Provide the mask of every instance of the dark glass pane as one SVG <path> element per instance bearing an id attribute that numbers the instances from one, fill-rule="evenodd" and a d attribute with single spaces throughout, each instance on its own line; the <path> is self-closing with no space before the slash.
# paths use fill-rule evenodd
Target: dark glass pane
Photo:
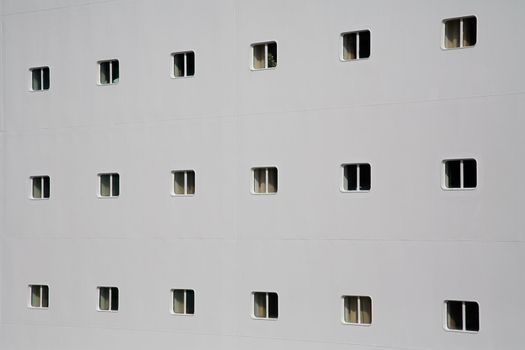
<path id="1" fill-rule="evenodd" d="M 463 19 L 463 45 L 464 47 L 473 46 L 476 44 L 477 38 L 477 21 L 476 17 L 468 17 Z"/>
<path id="2" fill-rule="evenodd" d="M 109 84 L 110 80 L 110 63 L 106 61 L 107 62 L 100 62 L 99 66 L 100 68 L 100 84 Z"/>
<path id="3" fill-rule="evenodd" d="M 345 165 L 344 168 L 345 184 L 346 188 L 344 188 L 344 190 L 349 191 L 356 191 L 357 189 L 357 165 L 355 164 L 351 164 L 349 165 Z"/>
<path id="4" fill-rule="evenodd" d="M 117 311 L 119 307 L 119 292 L 118 288 L 113 287 L 112 289 L 111 287 L 111 310 L 113 311 Z"/>
<path id="5" fill-rule="evenodd" d="M 186 66 L 187 72 L 186 76 L 193 76 L 195 72 L 195 56 L 194 52 L 188 52 L 186 55 Z"/>
<path id="6" fill-rule="evenodd" d="M 46 309 L 49 305 L 49 287 L 47 286 L 42 286 L 42 307 L 46 307 Z"/>
<path id="7" fill-rule="evenodd" d="M 48 67 L 44 67 L 46 68 L 43 68 L 43 89 L 45 90 L 49 89 L 50 85 L 50 70 Z"/>
<path id="8" fill-rule="evenodd" d="M 358 301 L 357 303 L 358 298 L 355 296 L 347 296 L 345 297 L 344 298 L 344 319 L 346 323 L 358 323 Z"/>
<path id="9" fill-rule="evenodd" d="M 460 47 L 460 19 L 454 19 L 452 20 L 447 20 L 445 23 L 445 48 L 456 48 Z"/>
<path id="10" fill-rule="evenodd" d="M 193 290 L 187 290 L 186 293 L 186 313 L 189 314 L 194 314 L 194 312 L 195 294 Z"/>
<path id="11" fill-rule="evenodd" d="M 359 32 L 359 58 L 368 58 L 370 55 L 370 44 L 371 46 L 370 37 L 370 31 L 361 31 L 363 32 Z"/>
<path id="12" fill-rule="evenodd" d="M 183 171 L 176 171 L 178 172 L 174 172 L 174 193 L 178 195 L 184 195 L 185 193 L 185 172 Z"/>
<path id="13" fill-rule="evenodd" d="M 353 60 L 357 58 L 357 33 L 348 33 L 343 35 L 343 59 L 346 60 Z"/>
<path id="14" fill-rule="evenodd" d="M 183 290 L 177 289 L 179 290 L 173 290 L 173 312 L 179 314 L 184 314 L 184 305 L 185 291 Z"/>
<path id="15" fill-rule="evenodd" d="M 34 177 L 32 180 L 33 185 L 32 192 L 32 197 L 35 198 L 39 198 L 37 199 L 43 198 L 42 185 L 42 178 L 40 177 Z"/>
<path id="16" fill-rule="evenodd" d="M 112 62 L 111 60 L 112 68 L 112 78 L 111 82 L 113 83 L 117 83 L 119 80 L 119 61 L 117 60 L 113 60 Z"/>
<path id="17" fill-rule="evenodd" d="M 266 302 L 266 293 L 259 292 L 255 292 L 257 293 L 254 293 L 254 316 L 257 317 L 261 318 L 265 318 L 267 317 L 266 312 L 267 307 Z"/>
<path id="18" fill-rule="evenodd" d="M 119 174 L 112 174 L 112 196 L 119 196 L 120 188 L 119 190 L 120 182 Z"/>
<path id="19" fill-rule="evenodd" d="M 446 161 L 445 166 L 445 186 L 448 188 L 460 188 L 461 184 L 460 177 L 460 165 L 461 161 L 459 160 L 449 160 L 451 161 Z"/>
<path id="20" fill-rule="evenodd" d="M 268 317 L 271 318 L 278 318 L 278 297 L 277 293 L 268 293 Z"/>
<path id="21" fill-rule="evenodd" d="M 109 302 L 109 288 L 107 287 L 100 287 L 99 290 L 99 309 L 102 310 L 108 310 L 110 309 Z"/>
<path id="22" fill-rule="evenodd" d="M 268 62 L 268 68 L 272 68 L 277 66 L 277 45 L 274 41 L 273 43 L 268 43 L 268 58 L 267 56 Z"/>
<path id="23" fill-rule="evenodd" d="M 266 168 L 255 168 L 254 171 L 254 192 L 257 193 L 266 193 Z"/>
<path id="24" fill-rule="evenodd" d="M 264 44 L 260 44 L 258 45 L 254 45 L 253 48 L 253 68 L 256 69 L 264 69 L 265 67 L 265 46 Z"/>
<path id="25" fill-rule="evenodd" d="M 364 190 L 365 191 L 370 190 L 371 186 L 371 168 L 370 164 L 361 164 L 359 165 L 360 173 L 360 190 Z"/>
<path id="26" fill-rule="evenodd" d="M 110 175 L 106 174 L 102 174 L 101 176 L 100 174 L 100 195 L 103 196 L 110 196 Z"/>
<path id="27" fill-rule="evenodd" d="M 476 160 L 473 159 L 463 160 L 464 188 L 475 188 L 477 185 L 477 167 Z"/>
<path id="28" fill-rule="evenodd" d="M 372 302 L 370 297 L 363 296 L 361 297 L 360 298 L 360 303 L 361 323 L 364 324 L 371 324 L 372 320 Z"/>
<path id="29" fill-rule="evenodd" d="M 46 175 L 43 179 L 44 183 L 44 198 L 49 198 L 50 196 L 50 178 L 47 176 Z"/>
<path id="30" fill-rule="evenodd" d="M 41 307 L 41 299 L 40 286 L 38 285 L 35 285 L 31 286 L 31 306 L 34 307 Z"/>
<path id="31" fill-rule="evenodd" d="M 447 301 L 447 325 L 448 329 L 455 330 L 462 330 L 462 326 L 463 322 L 462 317 L 462 301 Z"/>
<path id="32" fill-rule="evenodd" d="M 277 168 L 268 168 L 268 193 L 276 193 L 278 190 L 278 173 Z"/>
<path id="33" fill-rule="evenodd" d="M 187 174 L 187 194 L 194 194 L 195 192 L 195 172 L 193 171 L 188 171 Z"/>
<path id="34" fill-rule="evenodd" d="M 41 69 L 37 68 L 38 69 L 34 69 L 31 71 L 32 75 L 32 90 L 37 91 L 42 89 L 41 80 Z"/>
<path id="35" fill-rule="evenodd" d="M 174 57 L 174 76 L 177 77 L 184 77 L 185 75 L 184 56 L 184 54 L 174 54 L 173 59 Z"/>
<path id="36" fill-rule="evenodd" d="M 478 303 L 474 302 L 465 302 L 465 306 L 466 310 L 465 309 L 466 321 L 466 330 L 471 331 L 479 331 L 479 307 Z"/>

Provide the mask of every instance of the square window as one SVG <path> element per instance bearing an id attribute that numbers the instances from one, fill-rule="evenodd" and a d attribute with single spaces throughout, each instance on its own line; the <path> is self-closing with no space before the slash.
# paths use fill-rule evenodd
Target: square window
<path id="1" fill-rule="evenodd" d="M 368 296 L 343 296 L 343 322 L 349 324 L 354 324 L 367 325 L 371 324 L 372 320 L 372 299 Z"/>
<path id="2" fill-rule="evenodd" d="M 351 192 L 370 191 L 371 187 L 371 168 L 370 164 L 364 163 L 359 164 L 343 164 L 342 166 L 343 172 L 342 191 L 347 192 Z"/>
<path id="3" fill-rule="evenodd" d="M 445 301 L 446 309 L 446 329 L 451 330 L 462 331 L 479 332 L 479 305 L 477 302 L 469 301 Z"/>
<path id="4" fill-rule="evenodd" d="M 119 82 L 119 60 L 107 60 L 98 62 L 99 68 L 99 85 L 106 85 L 115 84 Z"/>
<path id="5" fill-rule="evenodd" d="M 253 292 L 253 303 L 254 309 L 253 316 L 254 318 L 269 319 L 278 319 L 278 294 L 273 292 Z"/>
<path id="6" fill-rule="evenodd" d="M 342 60 L 347 61 L 358 60 L 368 58 L 370 57 L 371 48 L 371 38 L 369 30 L 362 30 L 364 31 L 359 31 L 344 33 L 342 35 Z"/>
<path id="7" fill-rule="evenodd" d="M 252 44 L 252 57 L 253 55 L 252 69 L 259 70 L 271 68 L 275 68 L 277 65 L 277 42 L 268 42 L 264 43 Z"/>
<path id="8" fill-rule="evenodd" d="M 99 296 L 98 311 L 118 311 L 119 305 L 119 292 L 118 288 L 114 287 L 98 287 Z"/>
<path id="9" fill-rule="evenodd" d="M 194 290 L 184 289 L 172 289 L 173 300 L 173 304 L 172 313 L 176 314 L 185 315 L 193 315 L 195 306 L 195 294 Z"/>
<path id="10" fill-rule="evenodd" d="M 32 177 L 31 178 L 31 187 L 32 185 L 31 194 L 31 198 L 36 199 L 48 199 L 50 196 L 50 177 L 48 176 L 34 176 Z"/>
<path id="11" fill-rule="evenodd" d="M 470 47 L 475 45 L 477 40 L 477 18 L 473 16 L 459 18 L 447 19 L 443 21 L 444 29 L 444 39 L 443 48 L 448 49 Z"/>
<path id="12" fill-rule="evenodd" d="M 254 181 L 253 192 L 259 194 L 265 194 L 276 193 L 278 188 L 278 171 L 276 167 L 264 167 L 262 168 L 254 168 L 252 169 Z"/>
<path id="13" fill-rule="evenodd" d="M 477 163 L 475 159 L 457 159 L 455 160 L 447 160 L 443 161 L 443 187 L 446 189 L 472 189 L 477 187 Z"/>
<path id="14" fill-rule="evenodd" d="M 119 173 L 108 173 L 106 174 L 99 174 L 100 189 L 99 196 L 102 197 L 118 197 L 120 192 L 119 188 L 120 182 Z"/>
<path id="15" fill-rule="evenodd" d="M 50 86 L 50 71 L 49 67 L 39 67 L 30 69 L 31 77 L 31 91 L 37 91 L 48 90 Z"/>
<path id="16" fill-rule="evenodd" d="M 173 177 L 173 195 L 180 196 L 186 196 L 195 194 L 195 172 L 192 170 L 184 170 L 180 171 L 172 171 Z"/>
<path id="17" fill-rule="evenodd" d="M 173 66 L 172 77 L 176 78 L 181 77 L 187 77 L 194 76 L 195 72 L 195 54 L 192 50 L 187 52 L 183 52 L 177 53 L 172 54 Z"/>
<path id="18" fill-rule="evenodd" d="M 35 308 L 49 308 L 49 287 L 46 285 L 29 285 L 30 295 L 30 307 Z"/>

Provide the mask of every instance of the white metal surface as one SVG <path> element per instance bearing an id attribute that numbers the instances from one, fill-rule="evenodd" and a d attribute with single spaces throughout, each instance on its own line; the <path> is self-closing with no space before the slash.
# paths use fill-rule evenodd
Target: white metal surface
<path id="1" fill-rule="evenodd" d="M 517 0 L 401 0 L 397 1 L 289 0 L 2 0 L 1 4 L 0 227 L 0 348 L 8 350 L 173 349 L 477 349 L 519 349 L 523 347 L 522 312 L 525 308 L 525 217 L 523 213 L 525 82 L 523 68 L 524 2 Z M 478 301 L 480 312 L 480 332 L 474 333 L 444 331 L 444 300 Z M 476 46 L 459 50 L 442 50 L 442 19 L 476 15 L 478 30 Z M 477 159 L 478 181 L 476 190 L 445 191 L 441 188 L 443 159 Z M 374 322 L 368 328 L 341 324 L 341 295 L 371 296 Z M 341 163 L 371 163 L 373 180 L 370 192 L 341 193 Z M 341 62 L 341 33 L 364 29 L 371 30 L 370 59 Z M 252 319 L 252 290 L 278 292 L 280 317 L 273 323 Z M 251 194 L 252 168 L 263 165 L 279 168 L 278 192 L 270 197 Z M 252 43 L 276 41 L 279 61 L 275 70 L 251 71 Z M 195 316 L 173 318 L 171 289 L 182 287 L 195 290 Z M 172 169 L 194 169 L 196 194 L 183 200 L 172 196 Z M 195 51 L 195 77 L 171 79 L 172 52 Z M 98 200 L 98 173 L 120 173 L 120 196 L 109 201 Z M 97 313 L 97 286 L 119 287 L 119 312 Z M 99 87 L 97 62 L 112 57 L 119 60 L 120 83 Z M 50 89 L 37 94 L 28 91 L 28 68 L 50 66 Z M 51 179 L 51 197 L 44 201 L 30 201 L 29 177 L 47 174 Z M 27 306 L 29 284 L 49 285 L 49 309 L 36 311 Z"/>

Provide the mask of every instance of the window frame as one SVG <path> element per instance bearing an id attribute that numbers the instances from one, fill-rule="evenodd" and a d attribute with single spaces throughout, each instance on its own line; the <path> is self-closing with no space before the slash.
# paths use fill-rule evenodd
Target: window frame
<path id="1" fill-rule="evenodd" d="M 118 287 L 112 286 L 97 286 L 97 303 L 96 310 L 99 312 L 106 312 L 115 313 L 119 311 L 120 309 L 120 290 Z M 100 308 L 101 289 L 106 288 L 109 290 L 108 304 L 109 308 L 107 310 L 103 309 Z M 117 289 L 118 299 L 117 309 L 115 310 L 112 309 L 112 301 L 113 289 Z"/>
<path id="2" fill-rule="evenodd" d="M 443 301 L 443 329 L 448 332 L 462 333 L 473 334 L 477 334 L 481 331 L 480 305 L 477 300 L 466 300 L 448 299 Z M 448 327 L 448 302 L 462 302 L 462 329 L 452 329 Z M 478 331 L 472 330 L 467 330 L 466 327 L 466 303 L 473 303 L 477 304 L 478 310 Z"/>
<path id="3" fill-rule="evenodd" d="M 30 67 L 29 70 L 29 91 L 32 92 L 45 92 L 50 90 L 51 84 L 51 71 L 50 66 L 38 66 L 34 67 Z M 36 70 L 40 70 L 40 81 L 41 89 L 37 90 L 33 89 L 33 71 Z M 44 87 L 44 70 L 47 69 L 48 71 L 48 87 L 46 90 Z"/>
<path id="4" fill-rule="evenodd" d="M 479 185 L 478 168 L 478 159 L 473 157 L 466 157 L 464 158 L 451 158 L 443 159 L 441 163 L 441 186 L 442 190 L 447 191 L 473 191 L 477 189 Z M 447 187 L 446 182 L 446 164 L 451 161 L 460 161 L 460 187 L 457 188 L 453 187 Z M 464 187 L 464 160 L 474 160 L 476 167 L 476 187 Z"/>
<path id="5" fill-rule="evenodd" d="M 371 163 L 361 162 L 355 162 L 353 163 L 342 163 L 340 167 L 341 175 L 340 191 L 343 193 L 367 193 L 372 191 L 372 165 Z M 346 190 L 345 187 L 345 167 L 348 166 L 353 166 L 351 165 L 356 165 L 357 167 L 357 171 L 356 190 Z M 363 190 L 359 189 L 361 183 L 360 182 L 361 175 L 360 170 L 360 166 L 362 165 L 368 165 L 370 168 L 370 189 L 366 190 Z"/>
<path id="6" fill-rule="evenodd" d="M 277 69 L 279 60 L 278 49 L 279 46 L 277 41 L 275 40 L 270 40 L 268 41 L 256 42 L 251 44 L 250 47 L 251 48 L 250 67 L 251 71 L 262 71 L 273 70 Z M 265 67 L 263 68 L 256 68 L 254 63 L 255 55 L 255 47 L 258 46 L 262 46 L 260 45 L 264 45 L 265 50 L 264 59 Z M 268 53 L 269 52 L 268 47 L 269 44 L 275 44 L 277 56 L 275 66 L 271 67 L 269 67 Z"/>
<path id="7" fill-rule="evenodd" d="M 50 176 L 48 175 L 33 175 L 35 176 L 30 176 L 29 197 L 32 200 L 38 200 L 36 201 L 45 200 L 50 200 L 51 196 L 50 190 L 51 184 Z M 36 178 L 40 178 L 41 186 L 42 197 L 38 198 L 39 197 L 34 197 L 34 182 Z M 45 178 L 49 178 L 49 185 L 48 192 L 49 196 L 45 198 Z"/>
<path id="8" fill-rule="evenodd" d="M 250 317 L 255 320 L 276 321 L 279 319 L 280 315 L 279 307 L 280 303 L 279 298 L 279 293 L 276 291 L 271 292 L 267 291 L 252 291 L 251 294 L 251 310 Z M 256 307 L 255 299 L 256 294 L 265 294 L 266 312 L 265 311 L 266 316 L 264 317 L 260 317 L 256 316 L 255 311 L 255 305 Z M 270 305 L 269 300 L 269 295 L 271 294 L 275 294 L 277 298 L 277 317 L 269 317 L 270 313 L 269 306 Z"/>
<path id="9" fill-rule="evenodd" d="M 27 303 L 28 308 L 35 310 L 48 310 L 49 308 L 50 300 L 49 289 L 49 285 L 45 284 L 29 284 L 28 287 L 29 292 L 28 305 Z M 32 305 L 32 301 L 33 287 L 39 287 L 40 297 L 40 306 L 34 306 Z M 47 306 L 42 306 L 43 304 L 42 302 L 43 288 L 47 288 Z"/>
<path id="10" fill-rule="evenodd" d="M 195 311 L 195 301 L 196 297 L 195 296 L 196 294 L 194 289 L 174 288 L 170 290 L 171 300 L 171 304 L 170 313 L 175 316 L 187 316 L 191 317 L 195 316 L 196 312 Z M 179 313 L 175 312 L 175 292 L 178 291 L 183 291 L 184 293 L 184 313 Z M 193 293 L 193 313 L 188 313 L 187 310 L 188 291 L 194 292 Z"/>
<path id="11" fill-rule="evenodd" d="M 101 199 L 119 198 L 121 194 L 121 185 L 120 187 L 121 182 L 120 173 L 116 172 L 106 172 L 104 173 L 99 173 L 97 174 L 98 182 L 97 197 Z M 110 177 L 110 184 L 109 191 L 110 195 L 106 196 L 102 195 L 102 176 L 106 176 L 104 175 L 109 175 Z M 114 175 L 118 175 L 119 178 L 118 183 L 118 195 L 113 195 L 113 181 Z"/>
<path id="12" fill-rule="evenodd" d="M 473 48 L 477 46 L 478 40 L 478 16 L 473 14 L 469 15 L 459 16 L 447 18 L 442 19 L 441 24 L 442 29 L 441 38 L 441 49 L 445 51 L 463 49 Z M 459 39 L 460 47 L 454 47 L 446 48 L 446 25 L 448 21 L 460 20 L 460 25 L 459 32 L 460 36 Z M 476 41 L 474 45 L 466 46 L 463 45 L 464 31 L 463 29 L 464 25 L 463 20 L 469 18 L 475 18 L 476 22 Z"/>
<path id="13" fill-rule="evenodd" d="M 171 71 L 170 75 L 172 79 L 178 79 L 191 78 L 195 77 L 196 73 L 196 55 L 194 50 L 185 50 L 187 51 L 182 51 L 172 52 L 170 56 L 171 58 Z M 175 73 L 175 56 L 178 55 L 184 55 L 184 75 L 182 76 L 176 76 Z M 187 71 L 188 54 L 193 54 L 193 74 L 188 76 Z"/>
<path id="14" fill-rule="evenodd" d="M 373 298 L 368 295 L 341 295 L 341 323 L 345 325 L 360 326 L 368 327 L 372 326 L 374 318 L 373 315 Z M 347 322 L 345 318 L 346 298 L 353 298 L 351 297 L 357 298 L 357 315 L 358 321 L 357 323 L 351 322 Z M 370 323 L 359 322 L 362 320 L 362 315 L 361 317 L 362 312 L 360 307 L 361 305 L 361 298 L 370 298 Z"/>
<path id="15" fill-rule="evenodd" d="M 172 170 L 171 173 L 171 184 L 172 182 L 171 191 L 171 196 L 176 197 L 192 197 L 196 195 L 196 173 L 194 169 L 189 169 L 185 170 Z M 176 173 L 184 173 L 184 194 L 177 194 L 175 191 L 175 179 Z M 188 193 L 188 174 L 189 172 L 193 172 L 193 179 L 194 193 Z"/>
<path id="16" fill-rule="evenodd" d="M 277 195 L 279 192 L 280 185 L 279 176 L 280 171 L 278 166 L 255 166 L 251 168 L 251 194 L 258 195 Z M 265 179 L 266 187 L 266 192 L 256 192 L 255 189 L 256 180 L 255 178 L 256 170 L 258 170 L 259 169 L 265 169 L 266 171 L 266 181 Z M 276 178 L 277 182 L 276 187 L 276 191 L 274 192 L 268 192 L 268 187 L 269 181 L 268 170 L 271 169 L 276 169 Z"/>
<path id="17" fill-rule="evenodd" d="M 121 69 L 120 60 L 115 58 L 99 60 L 97 60 L 97 74 L 98 72 L 97 81 L 97 85 L 100 86 L 112 86 L 117 85 L 120 83 L 121 75 Z M 101 64 L 104 63 L 109 63 L 109 78 L 108 83 L 102 83 L 101 78 L 102 74 L 101 69 Z M 113 81 L 113 67 L 112 62 L 115 62 L 115 60 L 118 64 L 118 81 L 114 82 Z"/>
<path id="18" fill-rule="evenodd" d="M 362 29 L 343 32 L 340 34 L 339 43 L 340 52 L 339 53 L 339 58 L 341 62 L 352 62 L 365 61 L 370 59 L 372 55 L 372 46 L 371 29 L 367 27 Z M 369 48 L 369 57 L 358 57 L 354 59 L 344 59 L 344 53 L 345 49 L 344 44 L 345 43 L 344 39 L 345 35 L 356 34 L 356 56 L 359 56 L 359 34 L 363 32 L 368 32 L 370 37 Z"/>

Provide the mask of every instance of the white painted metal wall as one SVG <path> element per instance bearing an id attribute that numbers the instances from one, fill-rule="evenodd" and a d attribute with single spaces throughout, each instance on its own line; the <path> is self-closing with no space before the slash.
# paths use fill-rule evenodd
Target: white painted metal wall
<path id="1" fill-rule="evenodd" d="M 269 0 L 262 2 L 242 0 L 2 0 L 1 5 L 1 159 L 0 348 L 8 350 L 175 349 L 520 349 L 524 341 L 521 312 L 525 309 L 523 183 L 525 88 L 523 68 L 525 7 L 522 1 L 428 0 L 376 1 Z M 470 191 L 443 191 L 440 185 L 442 159 L 474 157 L 478 164 L 478 188 Z M 443 330 L 443 301 L 448 299 L 477 301 L 480 306 L 480 331 L 474 335 Z M 475 14 L 478 20 L 478 42 L 472 49 L 441 50 L 442 19 Z M 366 327 L 341 324 L 341 295 L 370 295 L 373 301 L 373 325 Z M 372 46 L 370 60 L 340 62 L 340 32 L 370 29 Z M 372 190 L 368 193 L 341 193 L 341 163 L 366 162 L 372 165 Z M 252 320 L 250 293 L 255 290 L 279 292 L 279 318 L 275 321 Z M 279 193 L 265 196 L 250 194 L 250 169 L 255 166 L 278 166 Z M 251 43 L 274 40 L 278 43 L 278 65 L 275 70 L 250 71 Z M 195 316 L 182 318 L 170 314 L 172 288 L 192 288 L 196 294 Z M 196 170 L 196 196 L 185 198 L 170 196 L 172 169 Z M 171 79 L 170 53 L 195 50 L 196 72 L 193 78 Z M 119 286 L 121 303 L 117 313 L 97 312 L 97 285 Z M 120 82 L 113 86 L 97 86 L 97 60 L 115 58 L 120 60 Z M 98 199 L 97 173 L 119 172 L 122 193 L 117 199 Z M 43 174 L 51 176 L 51 199 L 39 201 L 29 199 L 29 176 Z M 45 92 L 29 92 L 29 68 L 46 65 L 51 69 L 51 89 Z M 28 309 L 28 284 L 48 284 L 50 289 L 49 310 Z"/>

